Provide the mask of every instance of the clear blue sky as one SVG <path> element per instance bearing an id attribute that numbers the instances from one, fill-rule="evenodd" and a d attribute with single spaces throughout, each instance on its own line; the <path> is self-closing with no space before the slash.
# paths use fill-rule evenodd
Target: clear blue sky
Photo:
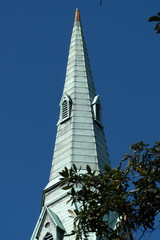
<path id="1" fill-rule="evenodd" d="M 112 166 L 116 166 L 125 153 L 129 151 L 129 146 L 140 140 L 152 144 L 160 137 L 160 77 L 160 35 L 156 35 L 154 31 L 154 24 L 146 22 L 148 18 L 160 10 L 160 0 L 138 0 L 111 0 L 104 0 L 101 7 L 98 0 L 30 0 L 26 1 L 18 0 L 6 0 L 0 2 L 0 149 L 1 171 L 0 177 L 1 189 L 1 213 L 0 224 L 1 234 L 0 238 L 6 240 L 14 239 L 19 240 L 29 240 L 39 215 L 42 192 L 48 181 L 52 158 L 56 133 L 56 125 L 59 113 L 59 103 L 61 96 L 64 82 L 69 46 L 75 11 L 76 7 L 80 9 L 82 24 L 97 92 L 100 96 L 103 108 L 103 120 Z M 149 239 L 159 240 L 158 232 Z"/>

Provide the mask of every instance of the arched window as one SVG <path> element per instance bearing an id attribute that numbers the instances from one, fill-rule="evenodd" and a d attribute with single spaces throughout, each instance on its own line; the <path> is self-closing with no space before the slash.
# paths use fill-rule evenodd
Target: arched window
<path id="1" fill-rule="evenodd" d="M 47 233 L 44 238 L 44 240 L 54 240 L 52 234 L 51 233 Z"/>

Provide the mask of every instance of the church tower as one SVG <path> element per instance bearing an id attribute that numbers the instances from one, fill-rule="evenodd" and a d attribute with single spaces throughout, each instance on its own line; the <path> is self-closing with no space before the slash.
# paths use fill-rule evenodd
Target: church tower
<path id="1" fill-rule="evenodd" d="M 64 236 L 67 232 L 67 234 L 71 232 L 73 225 L 73 220 L 70 216 L 68 210 L 73 208 L 67 203 L 68 199 L 67 193 L 61 189 L 60 185 L 59 174 L 65 167 L 70 168 L 74 163 L 79 169 L 80 165 L 82 169 L 85 173 L 86 165 L 90 165 L 91 169 L 94 170 L 103 171 L 104 164 L 110 165 L 110 161 L 104 134 L 102 119 L 102 108 L 99 96 L 96 94 L 89 60 L 81 23 L 79 10 L 77 8 L 73 28 L 71 39 L 68 60 L 64 87 L 62 97 L 60 103 L 60 110 L 59 119 L 57 125 L 57 133 L 49 181 L 43 192 L 41 211 L 40 216 L 37 223 L 31 238 L 31 240 L 75 240 L 75 236 Z M 93 233 L 88 239 L 96 240 L 96 238 Z"/>

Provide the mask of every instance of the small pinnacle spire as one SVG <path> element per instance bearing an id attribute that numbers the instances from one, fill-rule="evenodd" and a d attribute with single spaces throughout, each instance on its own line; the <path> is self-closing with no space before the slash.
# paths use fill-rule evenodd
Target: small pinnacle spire
<path id="1" fill-rule="evenodd" d="M 77 7 L 75 14 L 75 22 L 78 21 L 80 21 L 80 13 Z"/>

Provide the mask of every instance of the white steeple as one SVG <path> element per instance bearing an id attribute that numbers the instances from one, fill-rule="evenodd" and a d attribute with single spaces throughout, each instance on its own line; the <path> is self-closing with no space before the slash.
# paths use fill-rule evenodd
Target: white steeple
<path id="1" fill-rule="evenodd" d="M 56 236 L 56 225 L 62 235 L 64 230 L 68 233 L 72 230 L 72 224 L 73 220 L 69 217 L 68 209 L 66 192 L 65 192 L 59 187 L 60 179 L 59 171 L 63 171 L 64 167 L 70 168 L 74 162 L 77 168 L 81 167 L 82 171 L 85 171 L 86 165 L 90 165 L 92 170 L 96 170 L 103 171 L 104 164 L 110 165 L 110 162 L 107 147 L 104 134 L 102 120 L 102 109 L 99 97 L 96 93 L 94 85 L 86 46 L 83 34 L 81 23 L 79 10 L 77 9 L 76 11 L 70 46 L 67 67 L 64 87 L 62 97 L 60 103 L 60 113 L 57 125 L 57 133 L 49 182 L 43 192 L 42 207 L 41 215 L 35 229 L 31 239 L 49 239 L 47 238 L 40 238 L 46 236 L 43 234 L 49 234 Z M 54 225 L 54 230 L 47 232 L 47 223 L 50 222 L 50 226 Z M 66 240 L 75 239 L 73 235 L 72 237 L 65 237 Z M 92 240 L 95 239 L 92 235 Z"/>
<path id="2" fill-rule="evenodd" d="M 101 118 L 101 106 L 99 98 L 96 94 L 87 51 L 81 24 L 79 11 L 76 10 L 74 25 L 71 40 L 66 75 L 62 98 L 60 104 L 60 113 L 54 152 L 49 185 L 58 181 L 59 173 L 65 166 L 70 168 L 73 163 L 85 170 L 87 164 L 89 164 L 93 170 L 102 170 L 105 163 L 110 164 Z"/>

